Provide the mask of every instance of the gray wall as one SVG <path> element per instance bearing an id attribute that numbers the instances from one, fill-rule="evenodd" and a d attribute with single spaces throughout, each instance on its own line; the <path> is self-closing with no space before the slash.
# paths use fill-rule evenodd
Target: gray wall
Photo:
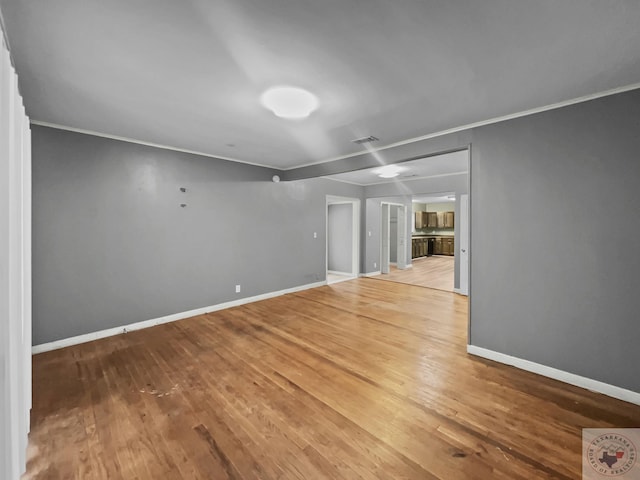
<path id="1" fill-rule="evenodd" d="M 471 180 L 472 221 L 471 242 L 471 344 L 483 347 L 640 392 L 640 377 L 637 368 L 640 363 L 640 326 L 636 301 L 640 256 L 637 248 L 640 231 L 638 208 L 640 204 L 640 91 L 636 90 L 568 107 L 476 129 L 473 138 Z"/>
<path id="2" fill-rule="evenodd" d="M 351 273 L 352 269 L 353 225 L 353 206 L 350 204 L 330 204 L 328 207 L 328 233 L 327 231 L 328 240 L 327 244 L 328 250 L 328 270 L 333 271 Z"/>
<path id="3" fill-rule="evenodd" d="M 362 198 L 363 188 L 322 179 L 274 183 L 270 181 L 273 170 L 42 127 L 33 126 L 33 342 L 38 344 L 242 298 L 320 281 L 325 279 L 326 194 Z M 242 293 L 235 294 L 235 284 L 242 284 Z"/>

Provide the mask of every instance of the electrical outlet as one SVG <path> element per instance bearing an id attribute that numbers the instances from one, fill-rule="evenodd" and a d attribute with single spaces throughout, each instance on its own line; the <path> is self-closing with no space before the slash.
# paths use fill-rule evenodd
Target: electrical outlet
<path id="1" fill-rule="evenodd" d="M 317 238 L 317 232 L 315 232 L 314 231 L 313 236 L 314 239 Z"/>
<path id="2" fill-rule="evenodd" d="M 377 264 L 378 263 L 374 262 L 374 268 L 377 268 Z"/>
<path id="3" fill-rule="evenodd" d="M 241 285 L 236 285 L 235 287 L 235 291 L 236 293 L 240 293 L 241 291 Z"/>
<path id="4" fill-rule="evenodd" d="M 372 232 L 370 231 L 368 231 L 368 236 L 371 237 L 372 236 Z"/>

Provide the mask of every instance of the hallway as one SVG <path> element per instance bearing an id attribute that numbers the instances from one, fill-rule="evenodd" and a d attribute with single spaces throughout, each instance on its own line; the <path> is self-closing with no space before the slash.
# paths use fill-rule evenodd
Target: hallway
<path id="1" fill-rule="evenodd" d="M 391 265 L 389 274 L 383 274 L 373 277 L 374 279 L 414 285 L 446 291 L 450 292 L 454 292 L 454 256 L 433 256 L 413 259 L 412 268 L 404 270 L 400 270 Z"/>

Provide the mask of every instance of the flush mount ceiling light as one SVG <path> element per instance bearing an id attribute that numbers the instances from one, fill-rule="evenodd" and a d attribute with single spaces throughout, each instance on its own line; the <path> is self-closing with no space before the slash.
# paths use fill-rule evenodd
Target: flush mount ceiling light
<path id="1" fill-rule="evenodd" d="M 394 165 L 388 165 L 372 171 L 377 175 L 382 178 L 393 178 L 398 176 L 405 168 Z"/>
<path id="2" fill-rule="evenodd" d="M 308 117 L 314 111 L 318 108 L 319 104 L 317 97 L 311 93 L 301 88 L 285 86 L 271 88 L 265 91 L 261 96 L 260 100 L 263 106 L 272 111 L 276 116 L 289 119 L 300 119 Z"/>

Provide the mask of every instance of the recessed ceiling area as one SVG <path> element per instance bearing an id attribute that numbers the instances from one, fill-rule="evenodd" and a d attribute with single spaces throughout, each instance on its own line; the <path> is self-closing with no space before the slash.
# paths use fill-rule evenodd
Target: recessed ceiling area
<path id="1" fill-rule="evenodd" d="M 326 176 L 323 178 L 364 186 L 433 177 L 451 175 L 464 174 L 468 172 L 468 168 L 469 157 L 468 150 L 464 150 L 398 163 L 397 165 L 402 168 L 398 176 L 393 178 L 381 178 L 378 173 L 380 167 L 375 167 L 343 173 Z"/>
<path id="2" fill-rule="evenodd" d="M 285 169 L 349 156 L 364 151 L 353 139 L 377 136 L 376 148 L 613 89 L 638 87 L 640 79 L 640 1 L 626 0 L 600 2 L 580 0 L 496 0 L 472 1 L 378 0 L 364 4 L 357 0 L 299 0 L 291 3 L 278 0 L 137 0 L 55 0 L 0 0 L 6 29 L 28 115 L 36 122 L 167 146 L 224 158 Z M 307 119 L 293 122 L 277 117 L 260 104 L 260 94 L 273 85 L 294 85 L 314 93 L 319 107 Z"/>

